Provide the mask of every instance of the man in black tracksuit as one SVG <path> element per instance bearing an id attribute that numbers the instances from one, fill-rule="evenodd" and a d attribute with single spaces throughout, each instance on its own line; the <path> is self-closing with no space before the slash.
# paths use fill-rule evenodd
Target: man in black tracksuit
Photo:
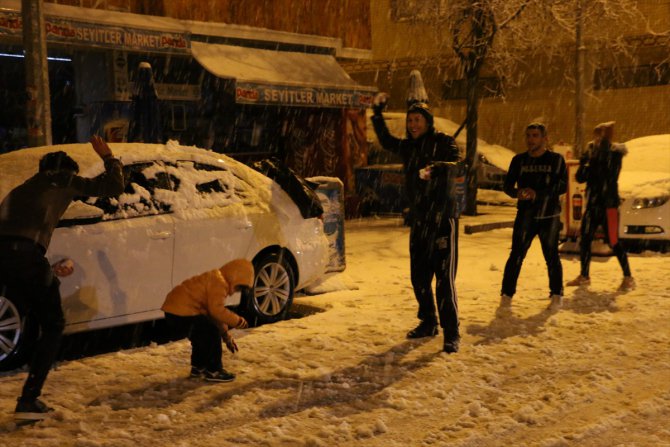
<path id="1" fill-rule="evenodd" d="M 42 157 L 39 163 L 39 172 L 9 192 L 0 204 L 0 284 L 4 287 L 0 291 L 17 297 L 17 303 L 39 327 L 39 337 L 35 344 L 27 378 L 15 409 L 15 418 L 21 420 L 43 420 L 52 409 L 38 399 L 52 363 L 57 353 L 65 323 L 59 288 L 60 283 L 45 256 L 54 230 L 73 199 L 78 196 L 119 196 L 123 191 L 124 185 L 121 161 L 113 157 L 112 151 L 102 139 L 96 136 L 91 141 L 94 149 L 104 162 L 105 173 L 95 178 L 87 178 L 76 175 L 79 169 L 78 164 L 63 151 L 51 152 Z"/>
<path id="2" fill-rule="evenodd" d="M 528 150 L 513 157 L 504 184 L 504 192 L 512 198 L 517 198 L 517 214 L 514 222 L 511 253 L 506 264 L 502 284 L 500 308 L 510 308 L 512 298 L 515 293 L 518 278 L 524 258 L 535 236 L 539 236 L 543 254 L 548 268 L 551 304 L 550 309 L 556 309 L 561 306 L 563 293 L 562 276 L 562 267 L 558 252 L 558 241 L 560 229 L 560 207 L 559 196 L 567 191 L 567 173 L 565 161 L 561 155 L 548 150 L 546 128 L 542 123 L 532 123 L 526 127 L 526 143 Z"/>
<path id="3" fill-rule="evenodd" d="M 410 339 L 436 335 L 438 323 L 432 288 L 432 278 L 436 278 L 436 294 L 439 323 L 444 331 L 444 351 L 450 353 L 457 352 L 460 338 L 455 280 L 458 258 L 458 221 L 460 206 L 456 198 L 456 188 L 453 176 L 461 174 L 460 154 L 453 138 L 434 130 L 433 117 L 426 103 L 418 102 L 410 105 L 407 114 L 407 137 L 401 140 L 390 134 L 382 115 L 385 99 L 383 93 L 374 109 L 373 123 L 378 139 L 384 148 L 400 155 L 402 159 L 410 211 L 410 245 L 411 279 L 415 295 L 419 305 L 418 316 L 420 324 L 406 335 Z"/>
<path id="4" fill-rule="evenodd" d="M 620 201 L 618 190 L 618 179 L 622 164 L 622 158 L 627 152 L 625 145 L 612 143 L 614 121 L 598 124 L 594 130 L 594 140 L 590 142 L 587 149 L 580 159 L 580 165 L 576 174 L 576 180 L 580 183 L 587 183 L 587 205 L 581 225 L 580 251 L 581 271 L 578 277 L 566 284 L 570 287 L 590 284 L 589 270 L 591 258 L 591 245 L 596 230 L 601 224 L 604 231 L 605 239 L 612 249 L 620 264 L 624 277 L 619 290 L 625 291 L 634 287 L 634 282 L 630 269 L 626 253 L 618 238 L 618 208 Z"/>

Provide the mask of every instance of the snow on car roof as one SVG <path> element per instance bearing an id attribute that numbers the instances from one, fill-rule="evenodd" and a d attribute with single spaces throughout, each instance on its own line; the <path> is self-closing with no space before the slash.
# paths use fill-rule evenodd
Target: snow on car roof
<path id="1" fill-rule="evenodd" d="M 630 140 L 625 143 L 628 153 L 623 157 L 622 170 L 619 179 L 619 189 L 622 196 L 629 197 L 657 197 L 670 194 L 670 134 L 662 134 L 643 137 Z"/>
<path id="2" fill-rule="evenodd" d="M 627 170 L 670 173 L 670 134 L 662 134 L 643 137 L 630 140 L 625 143 L 628 153 L 623 159 L 623 171 Z"/>
<path id="3" fill-rule="evenodd" d="M 506 171 L 509 167 L 511 161 L 515 154 L 515 152 L 503 146 L 488 143 L 482 139 L 478 139 L 478 152 L 486 157 L 490 164 Z M 399 138 L 404 138 L 406 135 L 406 114 L 401 112 L 384 112 L 383 115 L 386 121 L 390 133 Z M 443 117 L 434 116 L 434 126 L 436 130 L 452 136 L 460 126 L 456 123 Z M 370 141 L 376 141 L 376 135 L 370 121 L 367 127 L 367 139 Z M 461 132 L 456 140 L 463 153 L 466 143 L 466 136 L 464 132 Z M 368 111 L 368 121 L 371 116 L 372 111 Z"/>
<path id="4" fill-rule="evenodd" d="M 115 156 L 121 160 L 126 165 L 138 162 L 152 160 L 170 161 L 185 160 L 230 167 L 244 180 L 255 187 L 259 191 L 269 191 L 272 180 L 237 161 L 225 155 L 191 146 L 182 146 L 178 142 L 171 140 L 164 144 L 124 143 L 110 143 L 109 145 Z M 40 158 L 49 152 L 64 151 L 80 165 L 80 175 L 87 177 L 92 177 L 101 173 L 104 169 L 102 161 L 93 149 L 90 143 L 57 145 L 23 149 L 0 155 L 0 201 L 12 189 L 37 173 Z M 203 181 L 208 181 L 208 178 L 203 177 Z M 206 176 L 206 170 L 202 174 Z"/>

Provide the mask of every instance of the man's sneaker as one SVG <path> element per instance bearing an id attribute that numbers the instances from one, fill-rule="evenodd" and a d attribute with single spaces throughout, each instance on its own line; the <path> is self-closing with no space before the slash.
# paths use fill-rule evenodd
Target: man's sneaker
<path id="1" fill-rule="evenodd" d="M 631 290 L 635 288 L 635 281 L 633 277 L 631 276 L 624 276 L 623 280 L 618 289 L 620 291 L 627 291 Z"/>
<path id="2" fill-rule="evenodd" d="M 407 338 L 412 339 L 427 337 L 437 335 L 438 331 L 437 324 L 423 321 L 421 321 L 417 327 L 411 330 L 407 334 Z"/>
<path id="3" fill-rule="evenodd" d="M 550 297 L 550 303 L 548 307 L 548 310 L 553 311 L 557 311 L 562 307 L 563 303 L 563 295 L 553 294 Z"/>
<path id="4" fill-rule="evenodd" d="M 449 340 L 445 340 L 443 346 L 443 351 L 449 354 L 453 353 L 457 353 L 459 349 L 459 344 L 460 340 L 457 338 Z"/>
<path id="5" fill-rule="evenodd" d="M 192 367 L 190 373 L 189 378 L 194 379 L 196 379 L 203 378 L 205 374 L 205 368 Z"/>
<path id="6" fill-rule="evenodd" d="M 585 286 L 590 284 L 590 278 L 579 275 L 574 279 L 566 283 L 567 286 Z"/>
<path id="7" fill-rule="evenodd" d="M 46 405 L 45 403 L 38 399 L 28 401 L 18 398 L 15 413 L 15 420 L 32 421 L 38 421 L 47 418 L 49 413 L 54 411 L 54 409 Z"/>
<path id="8" fill-rule="evenodd" d="M 500 299 L 499 307 L 504 308 L 511 308 L 512 302 L 512 297 L 505 294 L 501 294 Z"/>
<path id="9" fill-rule="evenodd" d="M 211 382 L 232 382 L 235 378 L 235 374 L 229 372 L 224 369 L 215 372 L 205 371 L 204 374 L 204 380 Z"/>
<path id="10" fill-rule="evenodd" d="M 500 298 L 500 302 L 498 307 L 496 311 L 496 315 L 500 317 L 510 316 L 512 312 L 512 297 L 505 294 L 502 294 Z"/>

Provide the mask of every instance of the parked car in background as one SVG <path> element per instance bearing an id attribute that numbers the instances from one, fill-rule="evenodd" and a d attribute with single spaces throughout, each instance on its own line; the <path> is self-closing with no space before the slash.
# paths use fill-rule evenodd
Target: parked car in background
<path id="1" fill-rule="evenodd" d="M 367 139 L 370 144 L 367 166 L 357 168 L 355 174 L 357 194 L 360 202 L 360 211 L 362 215 L 385 213 L 401 213 L 407 206 L 407 200 L 404 196 L 404 180 L 401 161 L 398 156 L 382 148 L 376 137 L 369 114 L 367 126 Z M 489 144 L 479 138 L 478 143 L 477 184 L 480 189 L 502 190 L 508 167 L 515 153 L 511 150 L 502 146 Z M 383 114 L 391 134 L 399 138 L 404 138 L 406 134 L 406 113 L 387 112 Z M 453 135 L 458 128 L 458 124 L 441 117 L 434 117 L 435 129 L 449 135 Z M 466 143 L 465 134 L 461 133 L 456 140 L 464 158 Z"/>
<path id="2" fill-rule="evenodd" d="M 328 242 L 324 234 L 320 206 L 311 206 L 309 200 L 286 192 L 278 183 L 258 172 L 224 155 L 192 147 L 184 147 L 172 141 L 167 144 L 111 144 L 113 151 L 124 162 L 125 192 L 117 198 L 81 198 L 70 205 L 54 234 L 47 256 L 52 263 L 67 257 L 74 262 L 74 274 L 62 279 L 61 290 L 67 333 L 106 328 L 162 318 L 161 306 L 168 291 L 185 279 L 208 270 L 217 268 L 236 257 L 253 261 L 255 271 L 254 289 L 248 296 L 234 295 L 228 298 L 227 305 L 238 305 L 251 322 L 272 322 L 286 317 L 295 292 L 321 279 L 328 261 Z M 21 150 L 0 155 L 0 201 L 13 188 L 35 173 L 41 156 L 54 150 L 64 150 L 79 163 L 81 176 L 92 177 L 104 171 L 102 163 L 88 144 L 74 144 Z M 35 330 L 18 297 L 0 293 L 0 369 L 14 367 L 26 357 Z"/>
<path id="3" fill-rule="evenodd" d="M 670 243 L 670 133 L 633 139 L 625 143 L 629 153 L 623 158 L 623 165 L 619 183 L 620 194 L 623 199 L 620 209 L 619 237 L 629 249 L 650 248 L 666 251 Z"/>
<path id="4" fill-rule="evenodd" d="M 670 243 L 670 133 L 639 138 L 624 142 L 628 153 L 623 157 L 622 168 L 619 178 L 619 193 L 622 200 L 619 209 L 619 237 L 629 250 L 649 248 L 665 251 Z M 578 160 L 568 158 L 568 191 L 563 200 L 562 220 L 564 224 L 561 236 L 568 241 L 563 251 L 578 251 L 578 245 L 574 242 L 578 238 L 585 205 L 587 201 L 585 184 L 578 184 L 574 177 L 579 164 Z M 602 228 L 595 234 L 603 237 Z M 609 254 L 610 250 L 598 250 Z M 573 152 L 568 146 L 567 153 Z"/>

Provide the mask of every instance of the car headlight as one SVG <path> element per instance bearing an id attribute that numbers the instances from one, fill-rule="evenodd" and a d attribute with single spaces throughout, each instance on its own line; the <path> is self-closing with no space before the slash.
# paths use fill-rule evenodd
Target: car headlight
<path id="1" fill-rule="evenodd" d="M 659 207 L 663 205 L 670 199 L 670 195 L 661 196 L 650 198 L 637 198 L 633 200 L 632 207 L 634 209 L 642 209 Z"/>

